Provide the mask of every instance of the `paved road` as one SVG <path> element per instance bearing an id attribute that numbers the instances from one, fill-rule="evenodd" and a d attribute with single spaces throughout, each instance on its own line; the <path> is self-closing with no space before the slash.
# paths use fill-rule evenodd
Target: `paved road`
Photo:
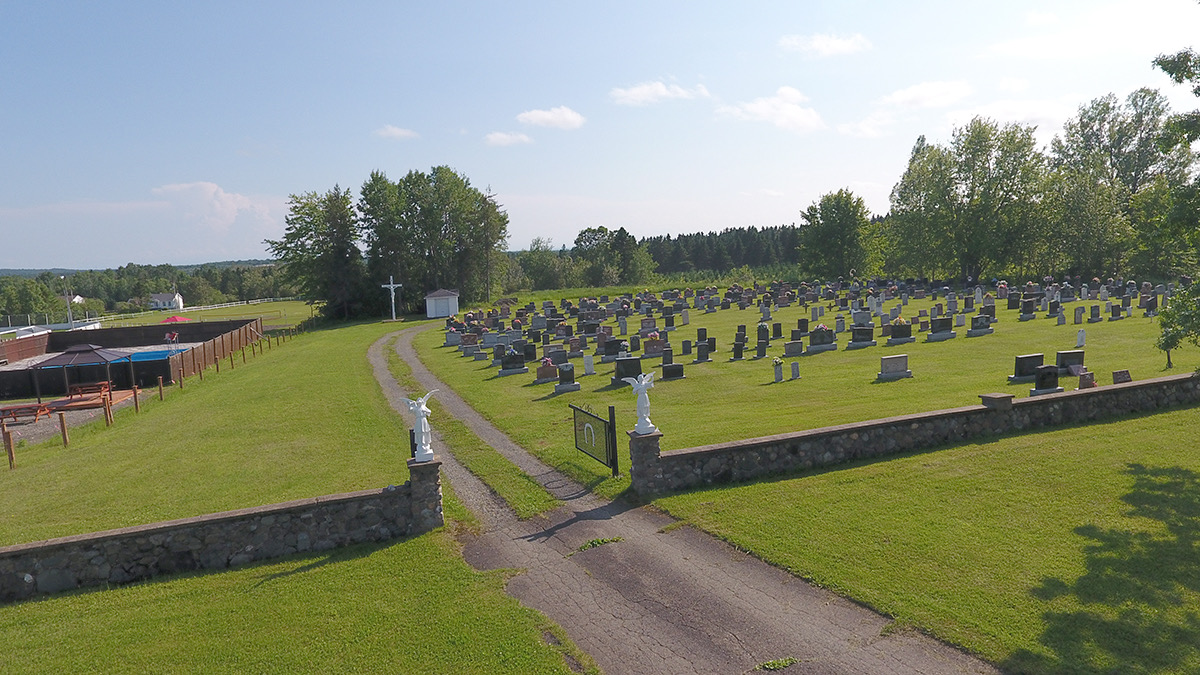
<path id="1" fill-rule="evenodd" d="M 508 593 L 552 618 L 607 674 L 745 673 L 762 662 L 791 656 L 801 660 L 785 673 L 998 673 L 993 667 L 913 630 L 883 634 L 889 620 L 826 590 L 813 586 L 688 526 L 663 529 L 675 521 L 650 509 L 599 498 L 525 452 L 432 375 L 417 358 L 411 344 L 416 328 L 400 332 L 396 352 L 410 365 L 423 390 L 440 389 L 436 396 L 446 410 L 565 503 L 544 517 L 519 521 L 501 500 L 443 450 L 438 452 L 446 475 L 460 499 L 480 517 L 484 533 L 465 543 L 464 558 L 477 569 L 516 568 L 525 571 L 509 580 Z M 408 418 L 401 391 L 387 370 L 383 348 L 390 335 L 373 345 L 368 356 L 393 408 Z M 577 547 L 594 539 L 616 537 L 623 540 L 578 552 Z"/>

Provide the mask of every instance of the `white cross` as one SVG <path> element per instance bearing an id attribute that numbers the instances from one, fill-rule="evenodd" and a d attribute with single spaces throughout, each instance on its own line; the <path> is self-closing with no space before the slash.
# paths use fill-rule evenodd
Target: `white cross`
<path id="1" fill-rule="evenodd" d="M 391 305 L 391 314 L 393 322 L 396 318 L 395 307 L 395 290 L 398 288 L 402 288 L 402 284 L 396 284 L 392 275 L 389 275 L 389 284 L 385 284 L 381 285 L 382 288 L 386 288 L 390 291 Z"/>

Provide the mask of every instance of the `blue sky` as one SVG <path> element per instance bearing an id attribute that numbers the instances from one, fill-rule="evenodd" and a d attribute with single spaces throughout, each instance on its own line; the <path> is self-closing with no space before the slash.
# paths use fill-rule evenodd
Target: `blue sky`
<path id="1" fill-rule="evenodd" d="M 863 197 L 872 211 L 883 214 L 918 134 L 940 143 L 974 115 L 1038 126 L 1038 138 L 1046 144 L 1080 105 L 1111 92 L 1123 97 L 1140 86 L 1159 88 L 1177 110 L 1200 108 L 1200 102 L 1151 66 L 1154 55 L 1200 44 L 1200 5 L 1192 0 L 1079 1 L 1075 2 L 475 3 L 257 3 L 1 2 L 0 20 L 0 267 L 106 268 L 131 262 L 180 264 L 268 256 L 262 240 L 281 236 L 288 194 L 360 186 L 373 169 L 397 179 L 410 170 L 447 164 L 497 194 L 510 215 L 510 249 L 526 248 L 534 236 L 570 246 L 580 228 L 604 225 L 644 236 L 792 223 L 820 195 L 846 187 Z"/>

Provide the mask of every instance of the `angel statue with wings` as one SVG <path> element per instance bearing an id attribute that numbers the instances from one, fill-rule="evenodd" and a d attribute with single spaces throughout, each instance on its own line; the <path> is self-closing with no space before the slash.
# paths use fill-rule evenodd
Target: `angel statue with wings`
<path id="1" fill-rule="evenodd" d="M 649 406 L 648 389 L 653 387 L 654 372 L 641 374 L 635 378 L 631 377 L 621 378 L 630 385 L 637 396 L 637 410 L 638 420 L 633 431 L 639 434 L 649 434 L 658 430 L 649 418 Z"/>
<path id="2" fill-rule="evenodd" d="M 414 417 L 415 422 L 414 427 L 415 442 L 417 447 L 414 459 L 418 462 L 426 462 L 434 460 L 434 455 L 431 445 L 431 428 L 427 418 L 431 412 L 426 404 L 431 395 L 439 390 L 433 390 L 417 400 L 404 399 Z"/>

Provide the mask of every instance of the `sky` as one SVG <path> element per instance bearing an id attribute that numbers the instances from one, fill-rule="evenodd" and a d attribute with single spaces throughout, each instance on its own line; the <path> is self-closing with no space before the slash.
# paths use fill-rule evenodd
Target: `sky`
<path id="1" fill-rule="evenodd" d="M 481 189 L 490 188 L 509 215 L 509 250 L 525 249 L 536 236 L 569 247 L 583 227 L 624 228 L 637 237 L 792 224 L 823 195 L 846 187 L 863 198 L 872 213 L 884 214 L 918 135 L 940 144 L 975 116 L 1036 126 L 1038 141 L 1046 145 L 1081 105 L 1112 92 L 1122 99 L 1140 86 L 1160 89 L 1176 111 L 1200 108 L 1199 100 L 1152 66 L 1154 56 L 1200 45 L 1200 3 L 1190 0 L 819 2 L 200 2 L 47 2 L 0 0 L 0 268 L 108 268 L 128 264 L 182 264 L 271 257 L 264 240 L 283 236 L 289 196 L 341 186 L 356 192 L 375 169 L 397 180 L 409 171 L 449 165 Z"/>

